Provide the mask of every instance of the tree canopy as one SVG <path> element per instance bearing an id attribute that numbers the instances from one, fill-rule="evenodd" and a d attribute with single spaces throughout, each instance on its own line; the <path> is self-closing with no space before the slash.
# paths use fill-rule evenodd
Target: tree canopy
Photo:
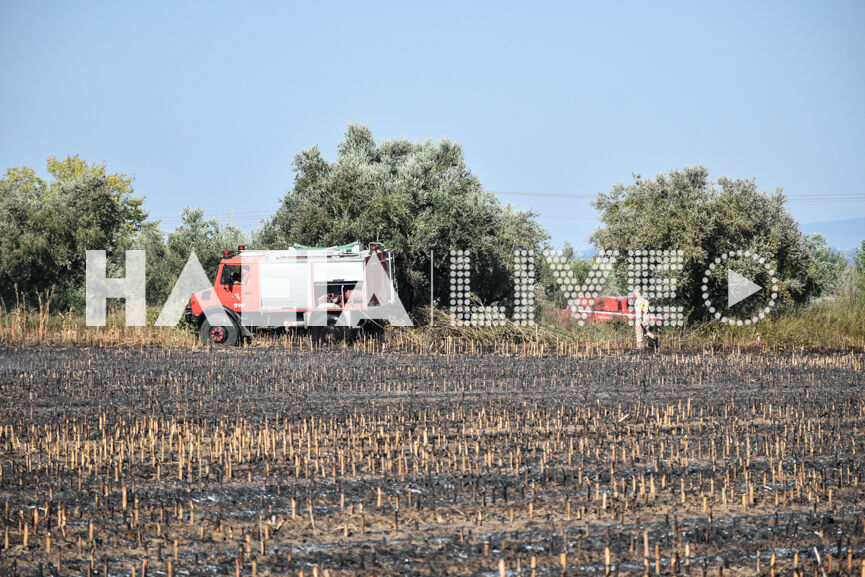
<path id="1" fill-rule="evenodd" d="M 806 242 L 811 255 L 812 267 L 811 275 L 817 286 L 817 293 L 821 296 L 834 294 L 839 290 L 849 265 L 840 251 L 834 249 L 828 246 L 825 238 L 822 234 L 814 233 L 806 237 Z"/>
<path id="2" fill-rule="evenodd" d="M 865 240 L 863 240 L 858 248 L 856 248 L 854 252 L 852 266 L 857 279 L 858 284 L 863 288 L 865 288 Z"/>
<path id="3" fill-rule="evenodd" d="M 471 249 L 476 273 L 472 280 L 472 291 L 485 302 L 493 302 L 509 297 L 511 283 L 508 267 L 513 261 L 513 249 L 537 249 L 548 235 L 534 219 L 535 214 L 500 204 L 493 194 L 484 191 L 480 181 L 467 167 L 461 146 L 448 140 L 418 142 L 396 139 L 376 143 L 369 127 L 350 123 L 339 147 L 336 162 L 325 161 L 316 145 L 300 153 L 294 159 L 295 180 L 293 189 L 284 197 L 276 213 L 259 231 L 255 242 L 260 248 L 279 249 L 294 244 L 337 245 L 356 240 L 381 242 L 396 252 L 400 295 L 407 308 L 429 302 L 430 249 L 436 253 L 434 265 L 437 279 L 447 278 L 450 249 Z M 447 304 L 449 285 L 437 283 L 435 293 L 440 303 Z"/>
<path id="4" fill-rule="evenodd" d="M 61 307 L 79 306 L 83 303 L 86 250 L 105 250 L 110 253 L 130 241 L 146 218 L 142 198 L 133 195 L 132 179 L 122 174 L 108 173 L 104 164 L 89 164 L 76 155 L 60 160 L 50 156 L 47 161 L 48 180 L 42 178 L 30 167 L 10 168 L 0 182 L 0 295 L 7 304 L 13 303 L 17 292 L 32 300 L 36 293 L 55 290 L 55 299 Z"/>
<path id="5" fill-rule="evenodd" d="M 472 251 L 472 292 L 486 303 L 507 303 L 512 294 L 512 257 L 514 249 L 541 249 L 549 238 L 532 213 L 501 204 L 468 168 L 461 147 L 450 140 L 414 142 L 402 138 L 376 142 L 368 126 L 349 124 L 334 162 L 325 161 L 316 145 L 294 157 L 294 186 L 251 240 L 260 249 L 283 249 L 295 244 L 330 246 L 354 241 L 381 242 L 397 253 L 396 277 L 404 304 L 409 308 L 429 303 L 430 250 L 435 250 L 435 280 L 448 278 L 452 248 Z M 246 242 L 242 230 L 205 217 L 204 209 L 185 208 L 181 225 L 169 234 L 158 229 L 159 223 L 147 222 L 142 198 L 134 195 L 131 177 L 108 172 L 104 164 L 89 164 L 76 155 L 64 159 L 48 158 L 46 179 L 29 167 L 10 168 L 0 180 L 0 296 L 8 306 L 21 293 L 32 303 L 36 294 L 55 289 L 55 302 L 62 308 L 82 306 L 85 252 L 93 248 L 115 253 L 130 248 L 146 250 L 148 304 L 163 303 L 193 249 L 212 280 L 223 250 Z M 691 310 L 705 311 L 705 267 L 721 254 L 739 250 L 763 255 L 777 267 L 775 284 L 766 277 L 756 282 L 772 288 L 781 306 L 806 302 L 809 297 L 836 292 L 848 268 L 865 278 L 865 244 L 858 250 L 852 267 L 818 235 L 804 236 L 788 210 L 781 190 L 770 193 L 759 190 L 754 180 L 723 177 L 711 182 L 706 167 L 692 166 L 646 179 L 636 174 L 632 185 L 617 184 L 594 200 L 603 226 L 591 236 L 597 248 L 620 250 L 683 250 L 685 260 L 676 301 Z M 538 289 L 555 298 L 559 290 L 540 258 Z M 742 274 L 765 274 L 755 263 L 733 256 Z M 436 298 L 441 306 L 448 306 L 450 285 L 436 281 Z M 613 284 L 623 288 L 626 258 L 620 258 Z M 572 262 L 577 278 L 586 277 L 589 262 Z M 109 275 L 121 274 L 122 261 L 109 266 Z"/>
<path id="6" fill-rule="evenodd" d="M 758 254 L 777 264 L 777 301 L 783 305 L 802 303 L 819 290 L 809 245 L 786 206 L 784 197 L 780 189 L 771 194 L 758 190 L 755 180 L 721 177 L 715 183 L 709 180 L 707 168 L 692 166 L 647 179 L 635 174 L 633 185 L 617 184 L 608 192 L 599 194 L 593 204 L 599 212 L 603 226 L 593 234 L 592 241 L 599 248 L 618 250 L 683 250 L 685 266 L 681 272 L 677 300 L 692 310 L 701 310 L 705 315 L 703 281 L 706 266 L 722 254 L 740 250 Z M 737 257 L 744 275 L 755 265 Z"/>
<path id="7" fill-rule="evenodd" d="M 148 223 L 135 241 L 133 248 L 145 251 L 147 303 L 153 305 L 163 305 L 193 250 L 210 280 L 214 282 L 216 273 L 224 249 L 232 249 L 245 242 L 245 235 L 241 230 L 230 224 L 222 224 L 218 219 L 206 219 L 204 209 L 187 207 L 182 211 L 182 222 L 175 230 L 167 234 L 158 229 L 157 223 Z"/>

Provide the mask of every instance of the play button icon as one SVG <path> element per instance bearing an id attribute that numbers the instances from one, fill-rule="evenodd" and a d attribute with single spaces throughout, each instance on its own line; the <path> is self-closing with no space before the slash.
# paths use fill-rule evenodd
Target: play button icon
<path id="1" fill-rule="evenodd" d="M 730 250 L 715 257 L 714 262 L 710 262 L 705 270 L 701 285 L 702 297 L 709 314 L 722 323 L 737 326 L 753 325 L 771 313 L 779 293 L 779 282 L 773 262 L 758 254 L 749 250 Z M 733 266 L 747 271 L 756 278 L 772 280 L 764 287 L 734 270 Z M 764 298 L 751 301 L 746 305 L 739 306 L 735 312 L 730 309 L 761 290 Z M 726 271 L 727 297 L 726 310 L 723 310 L 723 271 Z"/>
<path id="2" fill-rule="evenodd" d="M 727 309 L 731 307 L 752 295 L 760 291 L 763 287 L 753 282 L 749 279 L 736 272 L 731 269 L 728 269 Z"/>

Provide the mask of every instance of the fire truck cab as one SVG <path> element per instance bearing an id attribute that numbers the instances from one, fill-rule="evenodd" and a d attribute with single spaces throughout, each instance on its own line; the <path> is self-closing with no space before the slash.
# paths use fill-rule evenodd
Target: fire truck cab
<path id="1" fill-rule="evenodd" d="M 260 330 L 275 329 L 308 329 L 315 340 L 332 341 L 350 337 L 363 328 L 380 329 L 384 311 L 398 300 L 393 277 L 393 253 L 381 245 L 372 243 L 367 249 L 356 243 L 324 248 L 296 245 L 285 251 L 253 251 L 241 246 L 235 251 L 224 250 L 213 287 L 193 295 L 186 309 L 185 319 L 197 327 L 202 342 L 223 345 L 237 344 Z"/>

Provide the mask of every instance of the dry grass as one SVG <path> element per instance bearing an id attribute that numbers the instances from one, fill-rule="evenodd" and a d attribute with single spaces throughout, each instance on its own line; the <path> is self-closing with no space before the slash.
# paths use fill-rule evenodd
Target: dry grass
<path id="1" fill-rule="evenodd" d="M 559 354 L 566 355 L 627 350 L 634 347 L 633 328 L 623 323 L 599 323 L 581 327 L 574 323 L 558 324 L 545 321 L 530 328 L 507 323 L 502 326 L 478 327 L 451 326 L 449 316 L 437 310 L 434 327 L 429 326 L 428 310 L 421 310 L 413 328 L 388 328 L 383 338 L 363 339 L 350 345 L 364 351 L 385 350 L 434 353 L 479 352 L 485 351 L 506 354 Z M 810 305 L 749 327 L 731 327 L 714 323 L 692 324 L 683 328 L 664 328 L 659 330 L 664 351 L 713 350 L 736 350 L 865 351 L 865 298 L 861 291 L 851 291 L 833 300 Z M 51 294 L 38 296 L 36 307 L 29 307 L 23 299 L 10 310 L 0 310 L 0 344 L 41 344 L 87 346 L 144 346 L 193 347 L 200 346 L 195 330 L 181 322 L 177 327 L 153 327 L 152 323 L 158 315 L 158 309 L 148 309 L 148 325 L 144 327 L 125 327 L 122 306 L 109 310 L 106 327 L 87 327 L 80 312 L 51 312 Z M 250 346 L 309 350 L 314 345 L 304 332 L 257 334 Z"/>
<path id="2" fill-rule="evenodd" d="M 122 309 L 115 308 L 109 311 L 105 327 L 87 327 L 83 313 L 74 310 L 65 312 L 51 313 L 51 294 L 44 294 L 37 297 L 38 306 L 32 308 L 23 297 L 10 309 L 0 309 L 0 345 L 64 345 L 87 346 L 176 346 L 193 347 L 198 344 L 195 333 L 187 327 L 153 327 L 152 323 L 158 315 L 158 310 L 148 310 L 148 325 L 143 327 L 125 327 L 125 316 Z"/>

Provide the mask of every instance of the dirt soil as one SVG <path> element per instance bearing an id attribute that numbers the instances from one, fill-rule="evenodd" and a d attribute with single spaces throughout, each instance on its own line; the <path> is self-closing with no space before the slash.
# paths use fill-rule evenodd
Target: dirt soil
<path id="1" fill-rule="evenodd" d="M 301 352 L 272 349 L 190 350 L 116 348 L 88 349 L 0 348 L 0 513 L 3 518 L 0 575 L 463 575 L 659 574 L 722 575 L 860 574 L 865 560 L 865 356 L 858 354 L 669 354 L 611 353 L 568 358 L 473 355 L 368 354 L 344 348 Z"/>

